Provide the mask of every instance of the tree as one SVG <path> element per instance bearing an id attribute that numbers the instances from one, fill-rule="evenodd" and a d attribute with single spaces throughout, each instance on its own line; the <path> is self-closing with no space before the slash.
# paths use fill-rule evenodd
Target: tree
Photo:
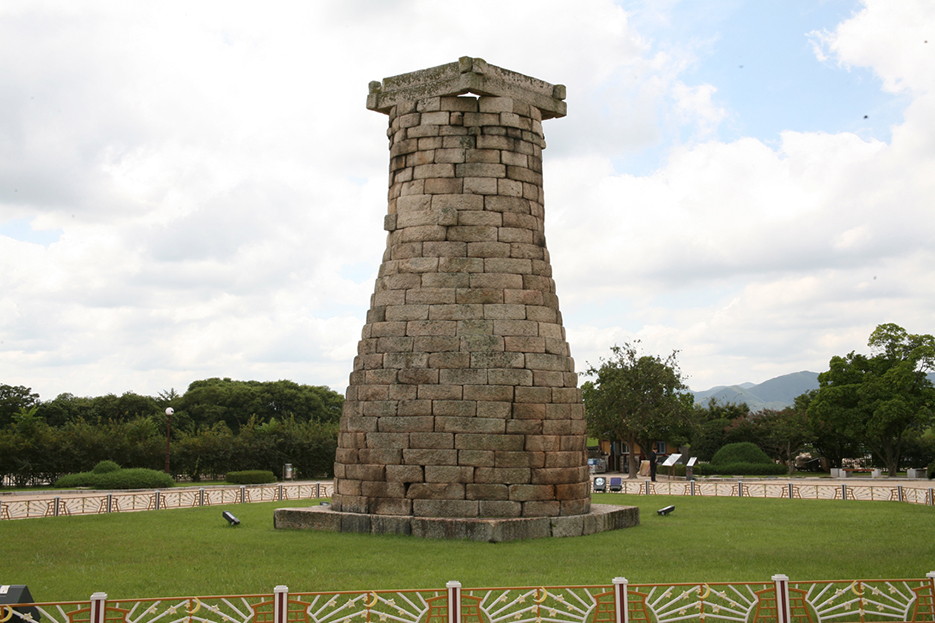
<path id="1" fill-rule="evenodd" d="M 39 403 L 39 395 L 31 392 L 31 388 L 23 386 L 13 386 L 0 384 L 0 428 L 7 427 L 13 420 L 13 416 L 23 410 L 28 410 Z"/>
<path id="2" fill-rule="evenodd" d="M 675 441 L 685 436 L 693 420 L 693 399 L 685 384 L 677 362 L 677 350 L 666 358 L 639 354 L 635 345 L 612 346 L 612 357 L 608 360 L 601 359 L 600 368 L 590 366 L 586 374 L 597 378 L 582 385 L 589 434 L 600 438 L 625 441 L 632 450 L 638 444 L 647 449 L 657 440 Z M 629 454 L 629 475 L 635 479 L 637 471 L 635 452 Z"/>
<path id="3" fill-rule="evenodd" d="M 761 447 L 770 457 L 783 463 L 787 466 L 790 478 L 794 474 L 796 457 L 814 438 L 808 423 L 807 415 L 804 409 L 793 406 L 780 410 L 764 409 L 753 415 L 756 426 L 762 431 L 760 435 Z"/>
<path id="4" fill-rule="evenodd" d="M 836 422 L 828 420 L 821 416 L 814 410 L 810 410 L 809 406 L 817 394 L 819 390 L 810 390 L 795 398 L 795 407 L 805 411 L 812 437 L 812 445 L 819 455 L 827 461 L 829 467 L 838 468 L 842 466 L 844 459 L 861 455 L 859 441 L 837 428 Z"/>
<path id="5" fill-rule="evenodd" d="M 728 431 L 733 421 L 747 416 L 750 410 L 746 403 L 720 402 L 714 398 L 710 398 L 704 407 L 696 404 L 694 417 L 697 424 L 692 432 L 690 446 L 692 455 L 704 462 L 710 461 L 714 454 L 724 445 L 728 443 Z M 739 439 L 740 442 L 748 439 Z"/>
<path id="6" fill-rule="evenodd" d="M 920 431 L 931 422 L 935 399 L 935 388 L 925 375 L 935 367 L 935 339 L 932 335 L 910 335 L 901 327 L 891 323 L 879 325 L 870 336 L 868 344 L 876 354 L 869 356 L 852 352 L 844 357 L 836 356 L 831 359 L 828 371 L 819 375 L 819 389 L 807 409 L 809 419 L 864 444 L 884 462 L 891 478 L 898 472 L 903 441 L 907 434 Z"/>
<path id="7" fill-rule="evenodd" d="M 183 396 L 173 399 L 177 418 L 189 418 L 196 428 L 209 428 L 222 420 L 235 434 L 254 416 L 260 423 L 292 416 L 298 421 L 339 422 L 343 401 L 342 396 L 326 387 L 302 385 L 286 380 L 270 382 L 232 380 L 228 378 L 213 378 L 192 382 Z"/>

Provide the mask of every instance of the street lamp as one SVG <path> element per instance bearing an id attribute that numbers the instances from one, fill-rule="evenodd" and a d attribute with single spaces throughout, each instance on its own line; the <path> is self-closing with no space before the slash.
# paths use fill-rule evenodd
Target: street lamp
<path id="1" fill-rule="evenodd" d="M 172 416 L 174 413 L 174 408 L 169 407 L 164 411 L 167 416 L 167 443 L 166 448 L 165 471 L 166 473 L 171 475 L 170 466 L 170 442 L 171 422 Z"/>

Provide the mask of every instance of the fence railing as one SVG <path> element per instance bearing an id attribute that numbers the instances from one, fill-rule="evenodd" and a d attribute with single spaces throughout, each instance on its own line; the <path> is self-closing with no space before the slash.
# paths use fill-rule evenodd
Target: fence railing
<path id="1" fill-rule="evenodd" d="M 0 605 L 0 623 L 64 623 L 606 623 L 658 623 L 693 622 L 768 623 L 935 622 L 935 572 L 921 579 L 795 581 L 782 574 L 773 576 L 769 581 L 653 584 L 632 584 L 625 578 L 615 578 L 609 585 L 532 587 L 464 588 L 456 580 L 439 589 L 290 593 L 287 586 L 277 586 L 271 594 L 109 600 L 105 593 L 94 593 L 88 601 L 59 602 Z"/>
<path id="2" fill-rule="evenodd" d="M 116 512 L 154 510 L 228 504 L 326 498 L 333 494 L 332 482 L 214 487 L 184 487 L 160 490 L 100 493 L 96 492 L 74 493 L 45 498 L 0 500 L 0 520 L 34 518 L 65 515 L 83 515 Z M 901 485 L 796 482 L 758 481 L 664 481 L 632 480 L 623 478 L 616 490 L 608 485 L 608 492 L 622 494 L 688 496 L 889 501 L 935 506 L 935 488 Z"/>
<path id="3" fill-rule="evenodd" d="M 312 482 L 308 483 L 292 483 L 212 487 L 182 487 L 170 489 L 139 491 L 70 493 L 46 498 L 0 500 L 0 520 L 33 518 L 68 515 L 81 515 L 139 511 L 259 502 L 311 499 L 330 497 L 333 491 L 333 483 Z"/>
<path id="4" fill-rule="evenodd" d="M 935 505 L 935 489 L 901 485 L 864 485 L 839 482 L 833 483 L 809 483 L 766 481 L 730 481 L 726 482 L 708 481 L 657 481 L 621 479 L 618 490 L 610 485 L 610 479 L 606 478 L 608 485 L 608 492 L 641 495 L 708 496 L 804 499 L 828 499 L 882 501 L 897 501 L 925 505 Z"/>

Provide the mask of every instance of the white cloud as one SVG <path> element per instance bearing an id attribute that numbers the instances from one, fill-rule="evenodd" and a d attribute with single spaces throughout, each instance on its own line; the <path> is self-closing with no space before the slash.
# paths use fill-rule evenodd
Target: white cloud
<path id="1" fill-rule="evenodd" d="M 284 3 L 262 8 L 240 3 L 73 4 L 6 3 L 0 10 L 0 223 L 29 222 L 32 230 L 61 231 L 47 246 L 0 235 L 0 383 L 26 384 L 47 399 L 64 390 L 81 395 L 128 391 L 152 393 L 209 376 L 292 380 L 341 388 L 346 381 L 386 238 L 381 223 L 386 207 L 386 118 L 363 107 L 368 81 L 470 56 L 568 86 L 569 117 L 546 123 L 547 236 L 570 342 L 580 368 L 606 354 L 611 343 L 638 338 L 651 353 L 679 349 L 694 386 L 752 380 L 826 364 L 828 357 L 859 347 L 876 323 L 894 321 L 914 331 L 931 332 L 932 216 L 935 109 L 926 47 L 914 40 L 933 24 L 925 2 L 874 2 L 836 29 L 820 34 L 821 49 L 835 64 L 873 68 L 890 90 L 905 90 L 914 98 L 889 145 L 850 134 L 784 132 L 776 146 L 749 137 L 726 143 L 711 138 L 732 112 L 713 85 L 686 78 L 702 40 L 675 46 L 652 41 L 636 30 L 626 10 L 610 2 L 476 2 L 469 7 L 415 1 Z M 675 146 L 657 171 L 643 175 L 621 174 L 618 162 L 681 134 L 692 142 Z M 642 17 L 662 28 L 670 3 L 647 3 Z"/>

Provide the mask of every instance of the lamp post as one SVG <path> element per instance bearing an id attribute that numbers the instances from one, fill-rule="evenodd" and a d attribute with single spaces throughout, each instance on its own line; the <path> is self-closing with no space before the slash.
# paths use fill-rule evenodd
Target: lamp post
<path id="1" fill-rule="evenodd" d="M 167 418 L 167 441 L 166 448 L 165 471 L 166 473 L 171 475 L 170 466 L 170 442 L 171 422 L 172 416 L 174 413 L 174 408 L 168 407 L 165 411 Z"/>

